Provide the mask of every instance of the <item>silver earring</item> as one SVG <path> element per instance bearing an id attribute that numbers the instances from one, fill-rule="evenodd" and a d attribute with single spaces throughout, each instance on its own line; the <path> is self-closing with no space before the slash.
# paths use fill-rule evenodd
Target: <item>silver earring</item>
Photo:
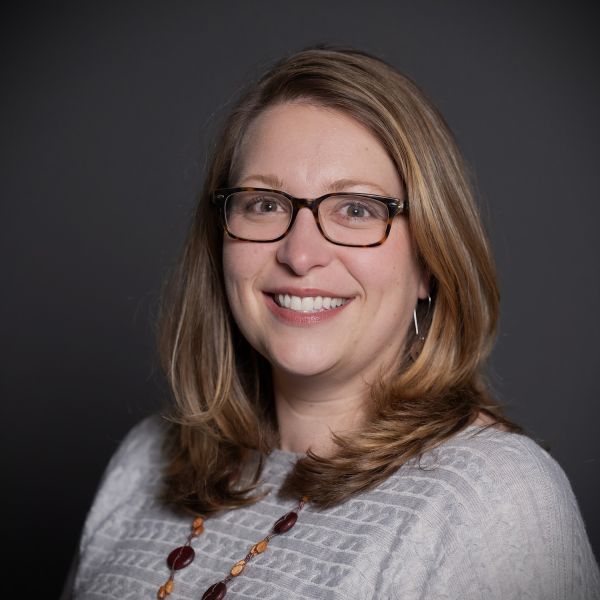
<path id="1" fill-rule="evenodd" d="M 423 334 L 419 334 L 419 329 L 417 316 L 416 311 L 416 305 L 413 311 L 413 319 L 415 331 L 416 339 L 411 346 L 410 355 L 413 361 L 417 359 L 421 352 L 423 348 L 425 341 L 425 337 Z M 427 311 L 426 316 L 428 315 L 431 308 L 431 297 L 432 296 L 428 295 L 428 307 Z"/>
<path id="2" fill-rule="evenodd" d="M 415 335 L 418 337 L 419 336 L 419 332 L 418 323 L 416 312 L 416 306 L 413 310 L 413 318 L 415 331 Z"/>

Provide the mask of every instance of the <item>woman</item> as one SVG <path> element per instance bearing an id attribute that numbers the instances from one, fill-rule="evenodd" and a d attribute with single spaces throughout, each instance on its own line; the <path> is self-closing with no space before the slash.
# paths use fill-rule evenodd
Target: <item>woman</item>
<path id="1" fill-rule="evenodd" d="M 353 50 L 312 49 L 283 60 L 247 91 L 227 120 L 212 161 L 180 266 L 167 293 L 162 319 L 161 352 L 177 406 L 168 419 L 149 418 L 131 432 L 111 462 L 84 529 L 75 588 L 76 597 L 269 598 L 540 598 L 593 598 L 600 588 L 598 571 L 570 486 L 558 464 L 502 415 L 488 393 L 481 369 L 491 347 L 498 311 L 498 295 L 493 264 L 460 154 L 441 116 L 411 81 L 380 60 Z"/>

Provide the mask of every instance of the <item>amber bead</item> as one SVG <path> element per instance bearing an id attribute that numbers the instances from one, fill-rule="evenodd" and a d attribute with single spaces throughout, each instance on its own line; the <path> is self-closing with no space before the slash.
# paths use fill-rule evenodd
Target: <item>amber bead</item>
<path id="1" fill-rule="evenodd" d="M 165 584 L 164 587 L 167 594 L 171 594 L 173 590 L 174 586 L 174 581 L 173 579 L 169 579 Z"/>
<path id="2" fill-rule="evenodd" d="M 267 548 L 269 542 L 265 539 L 263 539 L 252 547 L 251 552 L 254 555 L 263 553 Z"/>
<path id="3" fill-rule="evenodd" d="M 203 525 L 204 523 L 204 519 L 201 517 L 199 516 L 195 518 L 192 524 L 192 528 L 195 529 Z"/>
<path id="4" fill-rule="evenodd" d="M 295 524 L 299 515 L 296 512 L 292 511 L 281 517 L 275 524 L 273 528 L 273 531 L 278 534 L 283 534 L 290 530 Z"/>
<path id="5" fill-rule="evenodd" d="M 240 559 L 242 560 L 237 561 L 231 569 L 230 572 L 231 576 L 236 577 L 240 575 L 243 571 L 246 565 L 246 561 L 244 559 Z"/>
<path id="6" fill-rule="evenodd" d="M 160 600 L 162 600 L 166 597 L 167 593 L 164 585 L 160 587 L 157 594 L 157 598 Z"/>
<path id="7" fill-rule="evenodd" d="M 202 525 L 198 525 L 200 526 L 194 527 L 193 531 L 193 535 L 196 536 L 198 536 L 204 532 L 204 526 Z"/>
<path id="8" fill-rule="evenodd" d="M 170 569 L 178 570 L 187 567 L 194 560 L 195 552 L 191 546 L 182 546 L 173 550 L 169 555 L 167 559 L 167 564 Z"/>
<path id="9" fill-rule="evenodd" d="M 221 600 L 225 597 L 227 590 L 225 583 L 219 582 L 214 584 L 206 590 L 201 599 L 202 600 Z"/>

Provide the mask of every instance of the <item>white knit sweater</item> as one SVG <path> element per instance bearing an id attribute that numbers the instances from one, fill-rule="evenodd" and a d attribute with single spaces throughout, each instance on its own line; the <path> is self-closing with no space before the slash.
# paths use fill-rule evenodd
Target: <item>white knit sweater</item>
<path id="1" fill-rule="evenodd" d="M 291 531 L 272 540 L 266 552 L 250 562 L 243 574 L 228 584 L 227 600 L 257 598 L 263 600 L 298 599 L 364 600 L 368 599 L 537 600 L 600 600 L 600 576 L 571 487 L 559 465 L 529 438 L 496 430 L 470 427 L 421 459 L 410 461 L 376 489 L 358 496 L 335 508 L 319 511 L 308 505 Z M 146 419 L 131 431 L 110 463 L 85 524 L 73 594 L 81 600 L 155 598 L 158 587 L 168 579 L 167 554 L 186 540 L 191 521 L 157 502 L 163 459 L 161 448 L 165 427 L 156 417 Z M 192 542 L 197 556 L 191 565 L 177 572 L 174 591 L 169 600 L 199 600 L 206 588 L 225 577 L 232 565 L 269 531 L 274 521 L 295 506 L 278 498 L 276 493 L 297 455 L 275 450 L 266 461 L 262 484 L 272 492 L 257 504 L 209 518 L 204 533 Z"/>

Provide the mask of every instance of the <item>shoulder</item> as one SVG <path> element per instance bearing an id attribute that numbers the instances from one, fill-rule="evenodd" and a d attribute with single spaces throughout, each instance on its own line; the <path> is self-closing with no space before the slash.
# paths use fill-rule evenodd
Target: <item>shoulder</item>
<path id="1" fill-rule="evenodd" d="M 442 494 L 455 498 L 463 507 L 487 513 L 499 505 L 489 501 L 495 499 L 506 501 L 510 499 L 530 497 L 538 502 L 560 499 L 571 504 L 574 500 L 568 479 L 558 463 L 532 439 L 526 436 L 507 432 L 488 427 L 470 427 L 420 456 L 407 462 L 390 480 L 389 486 L 402 490 L 411 483 L 418 480 L 422 484 L 428 482 Z"/>
<path id="2" fill-rule="evenodd" d="M 155 466 L 162 461 L 162 449 L 168 427 L 168 423 L 157 414 L 153 414 L 139 422 L 129 430 L 119 445 L 108 466 L 109 471 L 117 467 L 124 468 L 142 469 Z"/>
<path id="3" fill-rule="evenodd" d="M 123 439 L 110 461 L 105 472 L 101 485 L 106 485 L 109 480 L 114 484 L 118 482 L 124 485 L 131 485 L 131 482 L 146 475 L 148 471 L 154 470 L 161 467 L 164 460 L 163 455 L 163 447 L 168 425 L 159 415 L 151 415 L 134 426 Z"/>
<path id="4" fill-rule="evenodd" d="M 560 466 L 548 453 L 529 437 L 492 428 L 469 427 L 421 459 L 421 466 L 430 462 L 451 470 L 479 489 L 481 494 L 492 494 L 501 493 L 504 497 L 510 492 L 518 496 L 534 494 L 541 500 L 551 491 L 569 501 L 573 498 L 570 485 L 564 472 Z"/>
<path id="5" fill-rule="evenodd" d="M 426 454 L 412 464 L 411 471 L 417 470 L 445 488 L 446 495 L 454 504 L 462 520 L 472 525 L 480 525 L 488 528 L 497 522 L 510 522 L 513 527 L 523 527 L 522 532 L 531 531 L 538 526 L 543 529 L 550 523 L 559 524 L 567 519 L 580 521 L 579 509 L 569 481 L 559 464 L 548 453 L 529 437 L 492 428 L 470 427 Z"/>
<path id="6" fill-rule="evenodd" d="M 164 467 L 167 461 L 163 449 L 169 426 L 166 421 L 157 416 L 151 416 L 140 422 L 127 433 L 109 462 L 85 521 L 79 544 L 77 559 L 78 563 L 74 584 L 74 596 L 83 598 L 124 597 L 141 597 L 143 589 L 145 594 L 152 593 L 152 588 L 159 585 L 147 571 L 154 572 L 159 564 L 164 564 L 164 556 L 155 540 L 175 538 L 180 518 L 161 501 Z"/>
<path id="7" fill-rule="evenodd" d="M 427 538 L 427 565 L 436 564 L 436 571 L 429 576 L 431 585 L 442 598 L 442 589 L 473 590 L 474 598 L 483 591 L 491 598 L 587 598 L 598 586 L 598 570 L 575 497 L 565 473 L 554 459 L 534 441 L 528 437 L 491 428 L 470 427 L 416 460 L 410 461 L 396 473 L 392 484 L 399 494 L 419 495 L 420 503 L 411 546 Z"/>
<path id="8" fill-rule="evenodd" d="M 82 543 L 85 544 L 86 540 L 119 505 L 130 502 L 134 495 L 149 494 L 158 487 L 161 478 L 164 462 L 163 447 L 168 425 L 159 415 L 151 415 L 135 425 L 126 435 L 111 458 L 100 482 L 91 508 L 88 514 L 84 528 Z"/>

